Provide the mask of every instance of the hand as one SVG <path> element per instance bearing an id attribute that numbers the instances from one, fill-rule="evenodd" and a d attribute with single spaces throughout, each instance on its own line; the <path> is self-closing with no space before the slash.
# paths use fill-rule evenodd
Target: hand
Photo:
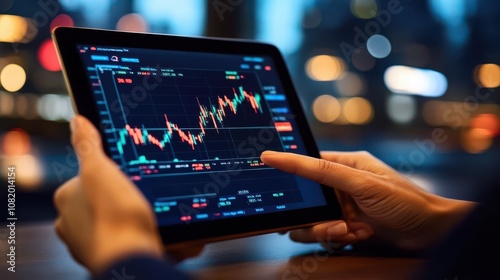
<path id="1" fill-rule="evenodd" d="M 474 207 L 474 203 L 470 202 L 444 198 L 425 191 L 367 152 L 325 152 L 321 154 L 323 159 L 318 159 L 296 154 L 266 151 L 260 156 L 263 162 L 268 165 L 287 172 L 301 176 L 334 188 L 343 211 L 343 220 L 332 221 L 316 225 L 310 228 L 295 230 L 290 233 L 291 239 L 301 242 L 316 242 L 320 240 L 339 243 L 344 246 L 376 237 L 386 241 L 403 249 L 419 250 L 427 248 L 439 240 Z"/>
<path id="2" fill-rule="evenodd" d="M 137 188 L 120 170 L 117 165 L 106 156 L 102 148 L 100 135 L 93 125 L 86 119 L 77 115 L 71 122 L 72 137 L 71 141 L 79 160 L 80 168 L 79 176 L 68 181 L 55 192 L 54 201 L 59 214 L 55 224 L 56 231 L 60 237 L 66 244 L 74 258 L 85 266 L 93 273 L 99 273 L 114 262 L 133 254 L 145 254 L 157 257 L 162 257 L 162 243 L 157 230 L 155 217 L 149 204 Z"/>

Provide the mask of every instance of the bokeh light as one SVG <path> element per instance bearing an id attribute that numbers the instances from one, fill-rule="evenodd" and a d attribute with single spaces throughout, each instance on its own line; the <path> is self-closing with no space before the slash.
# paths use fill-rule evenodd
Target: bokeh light
<path id="1" fill-rule="evenodd" d="M 306 72 L 311 79 L 318 81 L 330 81 L 335 80 L 341 77 L 345 70 L 345 65 L 344 61 L 340 58 L 334 56 L 326 55 L 320 55 L 310 58 L 306 63 Z"/>
<path id="2" fill-rule="evenodd" d="M 24 85 L 26 81 L 26 73 L 24 69 L 20 65 L 14 64 L 9 64 L 2 69 L 0 73 L 0 83 L 4 89 L 10 92 L 15 92 L 21 89 Z"/>
<path id="3" fill-rule="evenodd" d="M 23 41 L 27 33 L 28 29 L 28 23 L 23 17 L 11 15 L 0 15 L 0 42 L 5 42 L 14 43 Z"/>
<path id="4" fill-rule="evenodd" d="M 489 132 L 492 137 L 494 137 L 498 135 L 500 131 L 500 119 L 494 114 L 480 114 L 476 116 L 471 120 L 470 127 L 473 129 L 482 129 Z"/>
<path id="5" fill-rule="evenodd" d="M 484 152 L 492 146 L 493 140 L 491 134 L 488 130 L 480 128 L 473 128 L 466 130 L 462 131 L 460 141 L 464 150 L 469 153 L 478 154 Z"/>
<path id="6" fill-rule="evenodd" d="M 38 101 L 38 96 L 34 94 L 28 93 L 23 93 L 22 95 L 18 95 L 16 99 L 15 106 L 16 115 L 22 118 L 32 120 L 30 119 L 35 119 L 39 116 L 36 109 L 36 105 Z"/>
<path id="7" fill-rule="evenodd" d="M 116 27 L 117 30 L 136 32 L 147 32 L 148 30 L 148 25 L 144 18 L 140 15 L 136 13 L 131 13 L 123 16 L 118 20 Z"/>
<path id="8" fill-rule="evenodd" d="M 340 95 L 350 97 L 362 95 L 366 90 L 365 82 L 359 75 L 353 72 L 346 72 L 340 79 L 334 82 L 334 86 Z"/>
<path id="9" fill-rule="evenodd" d="M 372 18 L 377 14 L 378 10 L 377 2 L 374 0 L 351 0 L 351 12 L 357 17 L 363 19 L 368 19 Z"/>
<path id="10" fill-rule="evenodd" d="M 54 28 L 59 27 L 72 27 L 74 26 L 74 22 L 72 18 L 69 15 L 65 14 L 59 14 L 51 21 L 50 28 L 51 32 Z"/>
<path id="11" fill-rule="evenodd" d="M 16 166 L 18 172 L 16 172 L 16 179 L 17 187 L 25 191 L 31 191 L 38 188 L 43 180 L 43 169 L 39 159 L 35 157 L 31 154 L 32 150 L 32 145 L 30 137 L 28 133 L 22 129 L 18 128 L 6 132 L 0 141 L 2 153 L 5 156 L 1 160 L 2 169 L 8 166 Z"/>
<path id="12" fill-rule="evenodd" d="M 359 97 L 350 98 L 346 100 L 343 106 L 342 111 L 343 115 L 347 121 L 352 124 L 361 125 L 369 123 L 372 119 L 374 114 L 372 105 L 367 99 Z"/>
<path id="13" fill-rule="evenodd" d="M 416 68 L 405 66 L 391 66 L 384 72 L 384 81 L 388 89 L 395 93 L 402 93 L 420 95 L 428 97 L 440 97 L 446 92 L 448 85 L 447 79 L 443 74 L 433 70 Z"/>
<path id="14" fill-rule="evenodd" d="M 400 124 L 405 124 L 409 123 L 414 120 L 417 112 L 417 106 L 415 98 L 413 96 L 401 95 L 397 94 L 393 94 L 388 97 L 386 106 L 386 110 L 389 117 L 393 122 Z"/>
<path id="15" fill-rule="evenodd" d="M 314 115 L 318 121 L 325 123 L 330 123 L 334 121 L 339 117 L 341 110 L 340 102 L 334 97 L 330 95 L 325 94 L 318 97 L 314 100 L 313 105 L 313 111 Z"/>
<path id="16" fill-rule="evenodd" d="M 392 49 L 390 41 L 384 36 L 379 34 L 378 34 L 371 36 L 367 41 L 367 49 L 368 51 L 373 57 L 381 59 L 386 57 L 390 54 Z"/>
<path id="17" fill-rule="evenodd" d="M 500 107 L 496 104 L 489 103 L 472 105 L 472 104 L 464 102 L 434 100 L 430 100 L 423 104 L 422 115 L 425 121 L 432 126 L 444 126 L 456 128 L 459 127 L 466 127 L 471 125 L 470 114 L 461 114 L 457 113 L 453 115 L 449 112 L 456 112 L 457 108 L 470 108 L 474 105 L 474 112 L 479 115 L 484 114 L 500 115 Z"/>
<path id="18" fill-rule="evenodd" d="M 38 59 L 43 68 L 47 69 L 46 70 L 55 72 L 61 70 L 61 67 L 58 59 L 56 50 L 54 45 L 52 39 L 45 39 L 47 40 L 43 41 L 39 48 L 38 53 Z"/>
<path id="19" fill-rule="evenodd" d="M 40 159 L 30 154 L 19 156 L 5 156 L 3 163 L 2 169 L 6 170 L 7 166 L 16 166 L 16 188 L 28 192 L 34 191 L 40 188 L 44 179 L 44 173 L 42 164 L 40 161 Z"/>
<path id="20" fill-rule="evenodd" d="M 44 94 L 39 100 L 37 105 L 37 109 L 38 113 L 43 119 L 53 121 L 69 121 L 74 115 L 74 113 L 69 96 L 57 94 Z"/>
<path id="21" fill-rule="evenodd" d="M 479 65 L 476 69 L 475 74 L 476 82 L 481 86 L 487 88 L 495 88 L 500 86 L 500 66 L 496 64 L 482 64 L 484 65 Z"/>
<path id="22" fill-rule="evenodd" d="M 12 94 L 0 92 L 0 115 L 5 116 L 10 116 L 12 113 L 14 109 L 14 98 L 12 95 Z"/>
<path id="23" fill-rule="evenodd" d="M 20 129 L 13 129 L 4 134 L 2 144 L 2 150 L 5 156 L 19 156 L 29 154 L 31 149 L 31 141 L 29 136 L 24 130 Z"/>

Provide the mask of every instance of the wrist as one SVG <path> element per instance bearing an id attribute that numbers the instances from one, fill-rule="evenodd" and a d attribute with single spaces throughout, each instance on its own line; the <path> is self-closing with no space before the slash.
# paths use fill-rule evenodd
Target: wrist
<path id="1" fill-rule="evenodd" d="M 440 241 L 462 221 L 463 221 L 468 214 L 476 207 L 477 203 L 468 201 L 438 197 L 436 203 L 431 204 L 431 212 L 428 227 L 429 234 L 427 234 L 428 239 L 426 248 L 433 246 Z"/>
<path id="2" fill-rule="evenodd" d="M 104 233 L 100 235 L 106 238 L 101 238 L 100 242 L 96 242 L 96 248 L 93 255 L 88 265 L 89 270 L 94 274 L 99 274 L 117 262 L 124 259 L 139 255 L 146 256 L 150 256 L 156 258 L 162 258 L 162 247 L 158 236 L 144 233 L 145 232 L 139 230 L 121 229 L 119 232 L 113 231 L 113 233 Z"/>

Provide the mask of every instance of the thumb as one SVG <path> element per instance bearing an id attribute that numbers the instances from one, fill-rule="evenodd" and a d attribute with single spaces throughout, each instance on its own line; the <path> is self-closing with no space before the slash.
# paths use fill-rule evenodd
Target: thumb
<path id="1" fill-rule="evenodd" d="M 88 164 L 101 157 L 105 155 L 102 146 L 101 138 L 99 133 L 93 124 L 86 118 L 80 115 L 76 115 L 70 122 L 71 136 L 71 142 L 79 160 L 81 166 Z"/>
<path id="2" fill-rule="evenodd" d="M 306 178 L 321 184 L 329 186 L 352 195 L 356 193 L 362 193 L 364 185 L 361 180 L 365 180 L 371 174 L 365 171 L 356 169 L 334 162 L 302 155 L 290 153 L 269 151 L 264 151 L 261 155 L 261 160 L 266 164 L 277 169 Z"/>

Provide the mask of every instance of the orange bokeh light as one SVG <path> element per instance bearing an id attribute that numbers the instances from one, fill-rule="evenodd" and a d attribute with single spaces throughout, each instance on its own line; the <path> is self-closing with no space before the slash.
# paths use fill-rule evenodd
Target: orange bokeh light
<path id="1" fill-rule="evenodd" d="M 31 143 L 29 135 L 25 131 L 21 129 L 13 129 L 5 134 L 3 138 L 2 145 L 2 150 L 6 156 L 20 156 L 25 155 L 30 153 L 31 147 Z"/>
<path id="2" fill-rule="evenodd" d="M 480 114 L 475 117 L 472 120 L 470 125 L 472 129 L 482 129 L 486 131 L 491 134 L 492 138 L 500 133 L 500 121 L 498 117 L 496 115 L 492 114 Z"/>

